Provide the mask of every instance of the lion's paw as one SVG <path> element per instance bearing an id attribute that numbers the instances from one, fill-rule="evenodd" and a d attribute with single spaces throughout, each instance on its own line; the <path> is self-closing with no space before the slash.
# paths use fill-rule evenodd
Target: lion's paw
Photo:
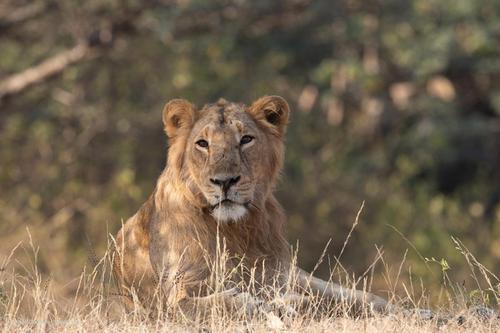
<path id="1" fill-rule="evenodd" d="M 248 316 L 254 316 L 260 312 L 265 306 L 265 302 L 260 299 L 255 297 L 249 293 L 245 292 L 240 292 L 232 296 L 234 305 L 238 309 L 244 309 L 245 314 Z"/>

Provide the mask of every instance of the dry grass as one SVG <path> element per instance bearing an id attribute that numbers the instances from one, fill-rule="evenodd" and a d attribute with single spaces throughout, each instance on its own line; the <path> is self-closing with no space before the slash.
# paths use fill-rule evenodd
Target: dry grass
<path id="1" fill-rule="evenodd" d="M 29 245 L 16 247 L 0 264 L 0 327 L 2 332 L 95 331 L 125 332 L 150 331 L 264 332 L 275 331 L 339 332 L 378 331 L 418 332 L 455 331 L 498 332 L 500 328 L 500 319 L 494 316 L 486 317 L 472 314 L 475 304 L 489 304 L 494 307 L 499 302 L 500 286 L 498 277 L 478 262 L 475 258 L 459 240 L 453 239 L 457 248 L 464 256 L 464 262 L 471 268 L 471 275 L 477 283 L 478 290 L 467 291 L 453 284 L 443 266 L 443 286 L 448 296 L 448 303 L 436 312 L 434 319 L 424 320 L 418 316 L 403 312 L 389 315 L 374 314 L 369 316 L 353 317 L 345 306 L 337 304 L 326 310 L 318 304 L 312 304 L 298 313 L 283 314 L 283 308 L 269 307 L 267 302 L 251 313 L 242 308 L 229 313 L 216 299 L 211 314 L 203 320 L 199 317 L 188 319 L 177 312 L 168 314 L 164 311 L 148 311 L 135 302 L 132 309 L 125 309 L 122 296 L 118 295 L 110 269 L 110 250 L 101 258 L 91 255 L 93 264 L 90 270 L 86 267 L 79 278 L 67 284 L 71 289 L 72 298 L 56 296 L 53 292 L 54 282 L 40 273 L 37 263 L 38 249 L 29 236 Z M 390 297 L 392 303 L 405 304 L 407 308 L 425 308 L 429 300 L 415 294 L 413 286 L 406 286 L 400 280 L 402 264 L 395 280 L 388 280 L 388 290 L 392 290 Z M 338 262 L 330 276 L 343 284 L 369 291 L 371 278 L 369 274 L 360 280 L 353 280 Z M 394 291 L 397 283 L 402 284 L 407 294 L 397 296 Z M 227 256 L 222 250 L 217 267 L 223 267 Z M 216 281 L 222 285 L 226 272 L 217 272 Z M 30 257 L 29 265 L 23 264 L 19 257 Z M 385 263 L 380 252 L 377 261 Z M 271 303 L 279 304 L 279 299 L 275 298 Z M 445 261 L 438 264 L 445 266 Z M 373 271 L 371 266 L 367 271 Z"/>

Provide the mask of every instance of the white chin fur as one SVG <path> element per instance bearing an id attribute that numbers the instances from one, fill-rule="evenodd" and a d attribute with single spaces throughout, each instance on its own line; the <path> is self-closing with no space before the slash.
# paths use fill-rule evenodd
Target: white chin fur
<path id="1" fill-rule="evenodd" d="M 220 205 L 212 211 L 212 215 L 217 221 L 224 222 L 234 221 L 236 222 L 244 217 L 247 213 L 247 209 L 242 205 L 234 204 L 229 205 Z"/>

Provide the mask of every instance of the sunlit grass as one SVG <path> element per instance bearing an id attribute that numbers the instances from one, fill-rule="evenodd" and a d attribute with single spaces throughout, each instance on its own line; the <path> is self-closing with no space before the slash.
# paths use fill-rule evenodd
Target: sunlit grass
<path id="1" fill-rule="evenodd" d="M 458 250 L 464 257 L 464 265 L 468 265 L 477 288 L 473 290 L 467 290 L 453 282 L 448 275 L 445 262 L 427 258 L 430 264 L 442 265 L 443 277 L 442 291 L 447 295 L 447 303 L 433 310 L 435 314 L 433 319 L 424 320 L 410 309 L 429 307 L 429 300 L 416 291 L 417 287 L 402 281 L 404 256 L 395 280 L 389 278 L 390 274 L 386 274 L 390 302 L 406 309 L 393 314 L 381 314 L 371 313 L 354 317 L 348 305 L 327 303 L 318 296 L 317 301 L 303 306 L 284 305 L 280 295 L 288 291 L 283 289 L 278 290 L 271 288 L 267 291 L 269 299 L 256 305 L 229 310 L 218 297 L 214 297 L 213 305 L 208 313 L 183 313 L 179 308 L 166 309 L 160 295 L 155 304 L 148 306 L 139 303 L 136 296 L 120 295 L 114 281 L 110 263 L 113 252 L 111 245 L 102 257 L 91 256 L 93 264 L 86 267 L 74 283 L 76 287 L 71 298 L 54 295 L 52 278 L 40 274 L 37 263 L 39 250 L 29 235 L 27 245 L 21 244 L 0 262 L 0 327 L 4 332 L 49 331 L 163 331 L 198 331 L 202 330 L 214 332 L 253 331 L 371 331 L 433 332 L 440 328 L 456 332 L 471 329 L 477 332 L 497 332 L 500 328 L 498 315 L 492 315 L 484 305 L 494 308 L 499 303 L 500 287 L 498 276 L 479 263 L 459 240 L 453 239 Z M 339 265 L 332 266 L 331 279 L 350 287 L 369 291 L 373 273 L 365 274 L 362 278 L 354 279 Z M 224 292 L 225 279 L 232 273 L 224 271 L 224 263 L 229 256 L 222 250 L 212 264 L 215 268 L 212 282 L 216 284 L 214 293 Z M 402 284 L 405 293 L 400 295 L 395 294 L 396 284 Z M 375 263 L 380 262 L 388 270 L 380 251 Z M 29 265 L 22 264 L 19 257 L 30 257 Z M 253 304 L 255 298 L 246 293 L 247 301 Z M 251 293 L 255 292 L 251 286 L 240 286 Z M 371 267 L 366 272 L 374 272 Z"/>

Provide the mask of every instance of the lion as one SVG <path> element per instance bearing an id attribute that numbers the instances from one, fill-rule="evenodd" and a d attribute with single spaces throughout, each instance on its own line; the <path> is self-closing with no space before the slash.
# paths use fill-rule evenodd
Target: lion
<path id="1" fill-rule="evenodd" d="M 285 237 L 285 213 L 273 193 L 284 162 L 284 141 L 290 110 L 288 103 L 280 96 L 263 96 L 249 106 L 220 99 L 217 103 L 207 104 L 199 109 L 186 100 L 174 99 L 167 103 L 162 114 L 164 129 L 169 141 L 167 162 L 152 194 L 135 215 L 128 219 L 116 236 L 116 254 L 113 267 L 122 291 L 136 295 L 143 304 L 161 294 L 168 308 L 177 308 L 183 311 L 208 311 L 216 298 L 231 308 L 251 310 L 266 300 L 265 290 L 288 290 L 280 298 L 290 302 L 307 302 L 320 296 L 331 301 L 367 307 L 378 312 L 388 311 L 391 307 L 386 300 L 373 294 L 344 287 L 312 276 L 292 263 L 291 248 Z M 227 275 L 222 287 L 212 278 L 222 243 L 228 259 L 224 263 Z M 292 275 L 294 288 L 285 288 L 291 284 Z M 253 288 L 241 288 L 251 284 Z"/>

